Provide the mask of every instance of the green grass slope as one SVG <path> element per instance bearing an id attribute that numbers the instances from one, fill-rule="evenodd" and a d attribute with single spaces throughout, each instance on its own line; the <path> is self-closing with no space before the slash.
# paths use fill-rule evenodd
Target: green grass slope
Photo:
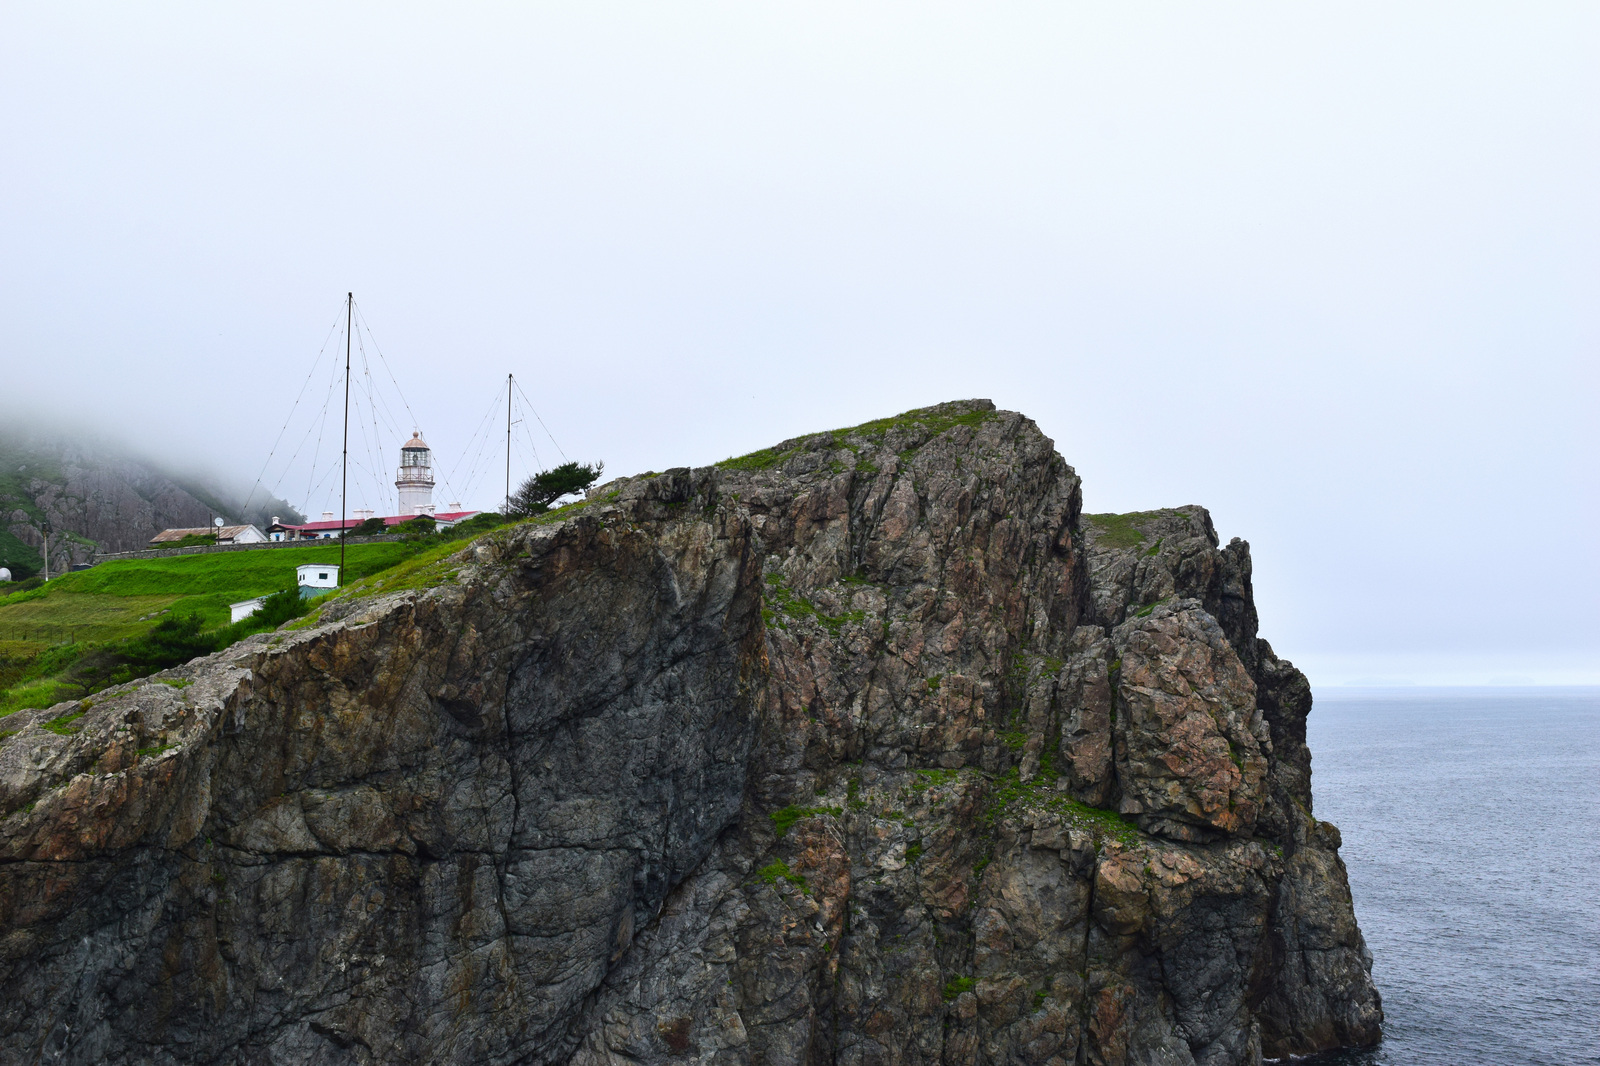
<path id="1" fill-rule="evenodd" d="M 0 742 L 11 733 L 2 724 L 9 713 L 88 695 L 109 685 L 140 677 L 226 646 L 246 635 L 293 620 L 324 601 L 303 601 L 294 593 L 298 565 L 338 565 L 341 551 L 337 542 L 294 547 L 110 561 L 88 570 L 70 573 L 37 588 L 0 596 Z M 499 515 L 486 514 L 447 531 L 386 542 L 348 545 L 341 592 L 353 595 L 418 587 L 442 578 L 448 557 L 472 538 L 503 523 Z M 254 616 L 230 625 L 229 603 L 279 592 Z"/>
<path id="2" fill-rule="evenodd" d="M 11 712 L 81 696 L 236 639 L 251 625 L 230 626 L 229 603 L 295 588 L 297 565 L 339 563 L 339 545 L 324 545 L 111 561 L 87 570 L 66 574 L 40 587 L 0 597 L 0 722 Z M 345 562 L 346 581 L 357 581 L 392 568 L 430 549 L 424 541 L 349 545 Z M 163 624 L 183 623 L 188 644 L 141 662 L 140 649 L 151 640 L 171 642 L 171 637 L 156 630 Z"/>
<path id="3" fill-rule="evenodd" d="M 228 623 L 230 603 L 295 586 L 297 565 L 339 563 L 339 546 L 333 544 L 105 562 L 91 569 L 64 575 L 37 589 L 0 597 L 0 640 L 24 640 L 45 642 L 114 640 L 136 635 L 153 623 L 148 616 L 155 612 L 199 615 L 208 628 Z M 415 542 L 351 545 L 347 548 L 344 584 L 390 568 L 414 555 L 424 547 Z"/>

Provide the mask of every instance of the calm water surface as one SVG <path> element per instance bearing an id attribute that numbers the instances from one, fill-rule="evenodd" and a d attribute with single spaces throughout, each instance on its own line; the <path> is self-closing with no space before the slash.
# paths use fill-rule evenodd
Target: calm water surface
<path id="1" fill-rule="evenodd" d="M 1379 1049 L 1316 1060 L 1346 1066 L 1456 1066 L 1600 1063 L 1600 690 L 1591 689 L 1319 691 L 1309 725 L 1316 815 L 1340 826 L 1360 924 L 1375 957 L 1374 976 L 1384 999 L 1387 1037 Z"/>

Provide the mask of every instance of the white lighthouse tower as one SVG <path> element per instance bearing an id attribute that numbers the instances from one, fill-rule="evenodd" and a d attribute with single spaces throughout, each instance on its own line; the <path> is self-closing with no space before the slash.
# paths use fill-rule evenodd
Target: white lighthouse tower
<path id="1" fill-rule="evenodd" d="M 435 509 L 432 499 L 434 480 L 431 464 L 431 449 L 420 436 L 420 431 L 414 431 L 413 437 L 403 445 L 399 470 L 395 484 L 398 491 L 399 512 L 401 516 L 432 515 Z"/>

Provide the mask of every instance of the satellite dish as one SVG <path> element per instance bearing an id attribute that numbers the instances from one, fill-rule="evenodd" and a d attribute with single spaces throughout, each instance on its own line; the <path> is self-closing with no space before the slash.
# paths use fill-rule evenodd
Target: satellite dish
<path id="1" fill-rule="evenodd" d="M 214 526 L 220 529 L 224 524 L 224 520 L 220 517 L 216 517 L 213 521 Z"/>

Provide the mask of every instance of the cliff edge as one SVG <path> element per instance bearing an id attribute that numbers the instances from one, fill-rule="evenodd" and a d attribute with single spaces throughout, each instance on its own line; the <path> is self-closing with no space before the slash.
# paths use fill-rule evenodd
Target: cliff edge
<path id="1" fill-rule="evenodd" d="M 1306 679 L 1257 636 L 1246 544 L 1222 546 L 1200 507 L 1125 516 L 1081 516 L 1079 479 L 1029 419 L 970 400 L 802 439 L 716 466 L 613 481 L 563 512 L 492 533 L 441 563 L 348 590 L 307 627 L 249 638 L 226 651 L 84 701 L 5 718 L 0 771 L 0 1061 L 83 1063 L 436 1063 L 1239 1064 L 1378 1040 L 1381 1012 L 1333 828 L 1312 815 Z"/>

